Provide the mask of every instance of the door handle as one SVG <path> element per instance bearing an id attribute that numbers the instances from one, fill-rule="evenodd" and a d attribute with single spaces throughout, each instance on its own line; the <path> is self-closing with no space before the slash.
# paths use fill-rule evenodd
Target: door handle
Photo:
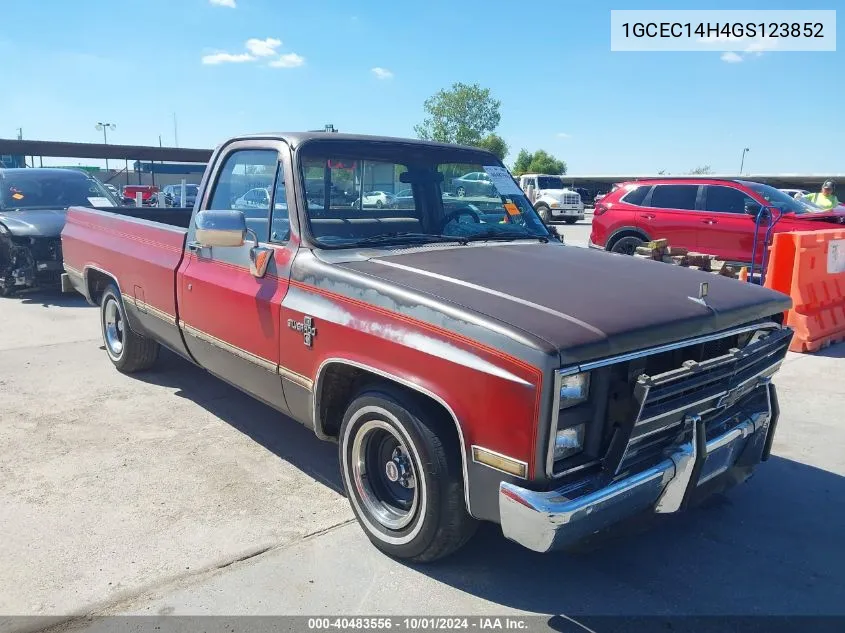
<path id="1" fill-rule="evenodd" d="M 702 223 L 710 225 L 713 225 L 717 223 L 717 221 L 713 219 L 705 219 L 700 221 L 702 222 Z"/>
<path id="2" fill-rule="evenodd" d="M 187 246 L 188 250 L 199 253 L 203 248 L 202 244 L 196 241 L 191 241 L 189 242 L 188 242 L 186 246 Z"/>
<path id="3" fill-rule="evenodd" d="M 641 217 L 644 219 L 649 220 L 653 220 L 656 216 L 652 214 L 641 214 Z"/>

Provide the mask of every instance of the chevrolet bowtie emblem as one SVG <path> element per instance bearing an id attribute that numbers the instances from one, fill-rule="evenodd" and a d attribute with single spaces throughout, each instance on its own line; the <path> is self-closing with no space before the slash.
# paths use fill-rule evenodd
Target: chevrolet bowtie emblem
<path id="1" fill-rule="evenodd" d="M 301 332 L 304 337 L 304 344 L 308 347 L 312 347 L 313 338 L 317 335 L 317 330 L 314 324 L 312 316 L 305 316 L 302 323 L 294 320 L 295 319 L 289 319 L 287 321 L 289 328 Z"/>

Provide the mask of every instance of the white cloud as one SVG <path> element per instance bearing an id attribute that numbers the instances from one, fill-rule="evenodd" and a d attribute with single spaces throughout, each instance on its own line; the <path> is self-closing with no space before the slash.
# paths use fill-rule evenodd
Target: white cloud
<path id="1" fill-rule="evenodd" d="M 282 44 L 281 40 L 274 38 L 267 38 L 262 40 L 257 38 L 251 38 L 246 41 L 245 46 L 249 53 L 257 57 L 267 57 L 277 54 L 277 50 Z"/>
<path id="2" fill-rule="evenodd" d="M 302 66 L 305 62 L 305 58 L 295 53 L 281 54 L 278 59 L 270 62 L 269 66 L 279 68 L 293 68 Z"/>
<path id="3" fill-rule="evenodd" d="M 571 138 L 571 135 L 567 133 L 563 132 L 560 132 L 555 135 L 559 138 L 566 139 Z"/>
<path id="4" fill-rule="evenodd" d="M 389 70 L 385 68 L 379 67 L 375 67 L 370 70 L 378 79 L 383 80 L 390 79 L 394 77 L 393 73 Z"/>
<path id="5" fill-rule="evenodd" d="M 211 4 L 217 6 L 221 6 L 231 8 L 236 8 L 236 0 L 209 0 Z"/>
<path id="6" fill-rule="evenodd" d="M 735 52 L 726 52 L 721 55 L 720 59 L 727 63 L 739 63 L 743 61 L 743 58 Z"/>
<path id="7" fill-rule="evenodd" d="M 216 65 L 224 63 L 241 63 L 254 61 L 255 57 L 247 53 L 234 54 L 226 52 L 219 52 L 211 54 L 202 57 L 202 64 L 207 65 Z"/>

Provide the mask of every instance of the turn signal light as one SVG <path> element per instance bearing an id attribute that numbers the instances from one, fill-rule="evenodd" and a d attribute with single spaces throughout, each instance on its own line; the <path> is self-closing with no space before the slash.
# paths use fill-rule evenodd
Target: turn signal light
<path id="1" fill-rule="evenodd" d="M 609 210 L 608 206 L 600 203 L 595 205 L 594 210 L 594 216 L 599 216 L 603 214 Z"/>

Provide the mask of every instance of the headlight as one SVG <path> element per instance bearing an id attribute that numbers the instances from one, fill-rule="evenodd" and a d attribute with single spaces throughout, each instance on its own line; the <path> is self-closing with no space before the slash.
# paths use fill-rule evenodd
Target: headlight
<path id="1" fill-rule="evenodd" d="M 586 372 L 574 374 L 561 377 L 559 397 L 560 409 L 568 408 L 584 402 L 587 400 L 589 394 L 590 374 Z"/>
<path id="2" fill-rule="evenodd" d="M 550 205 L 551 208 L 558 208 L 560 207 L 560 203 L 558 202 L 554 202 L 550 203 Z"/>
<path id="3" fill-rule="evenodd" d="M 556 431 L 553 453 L 553 460 L 556 461 L 569 457 L 583 450 L 585 427 L 584 423 L 576 426 Z"/>

